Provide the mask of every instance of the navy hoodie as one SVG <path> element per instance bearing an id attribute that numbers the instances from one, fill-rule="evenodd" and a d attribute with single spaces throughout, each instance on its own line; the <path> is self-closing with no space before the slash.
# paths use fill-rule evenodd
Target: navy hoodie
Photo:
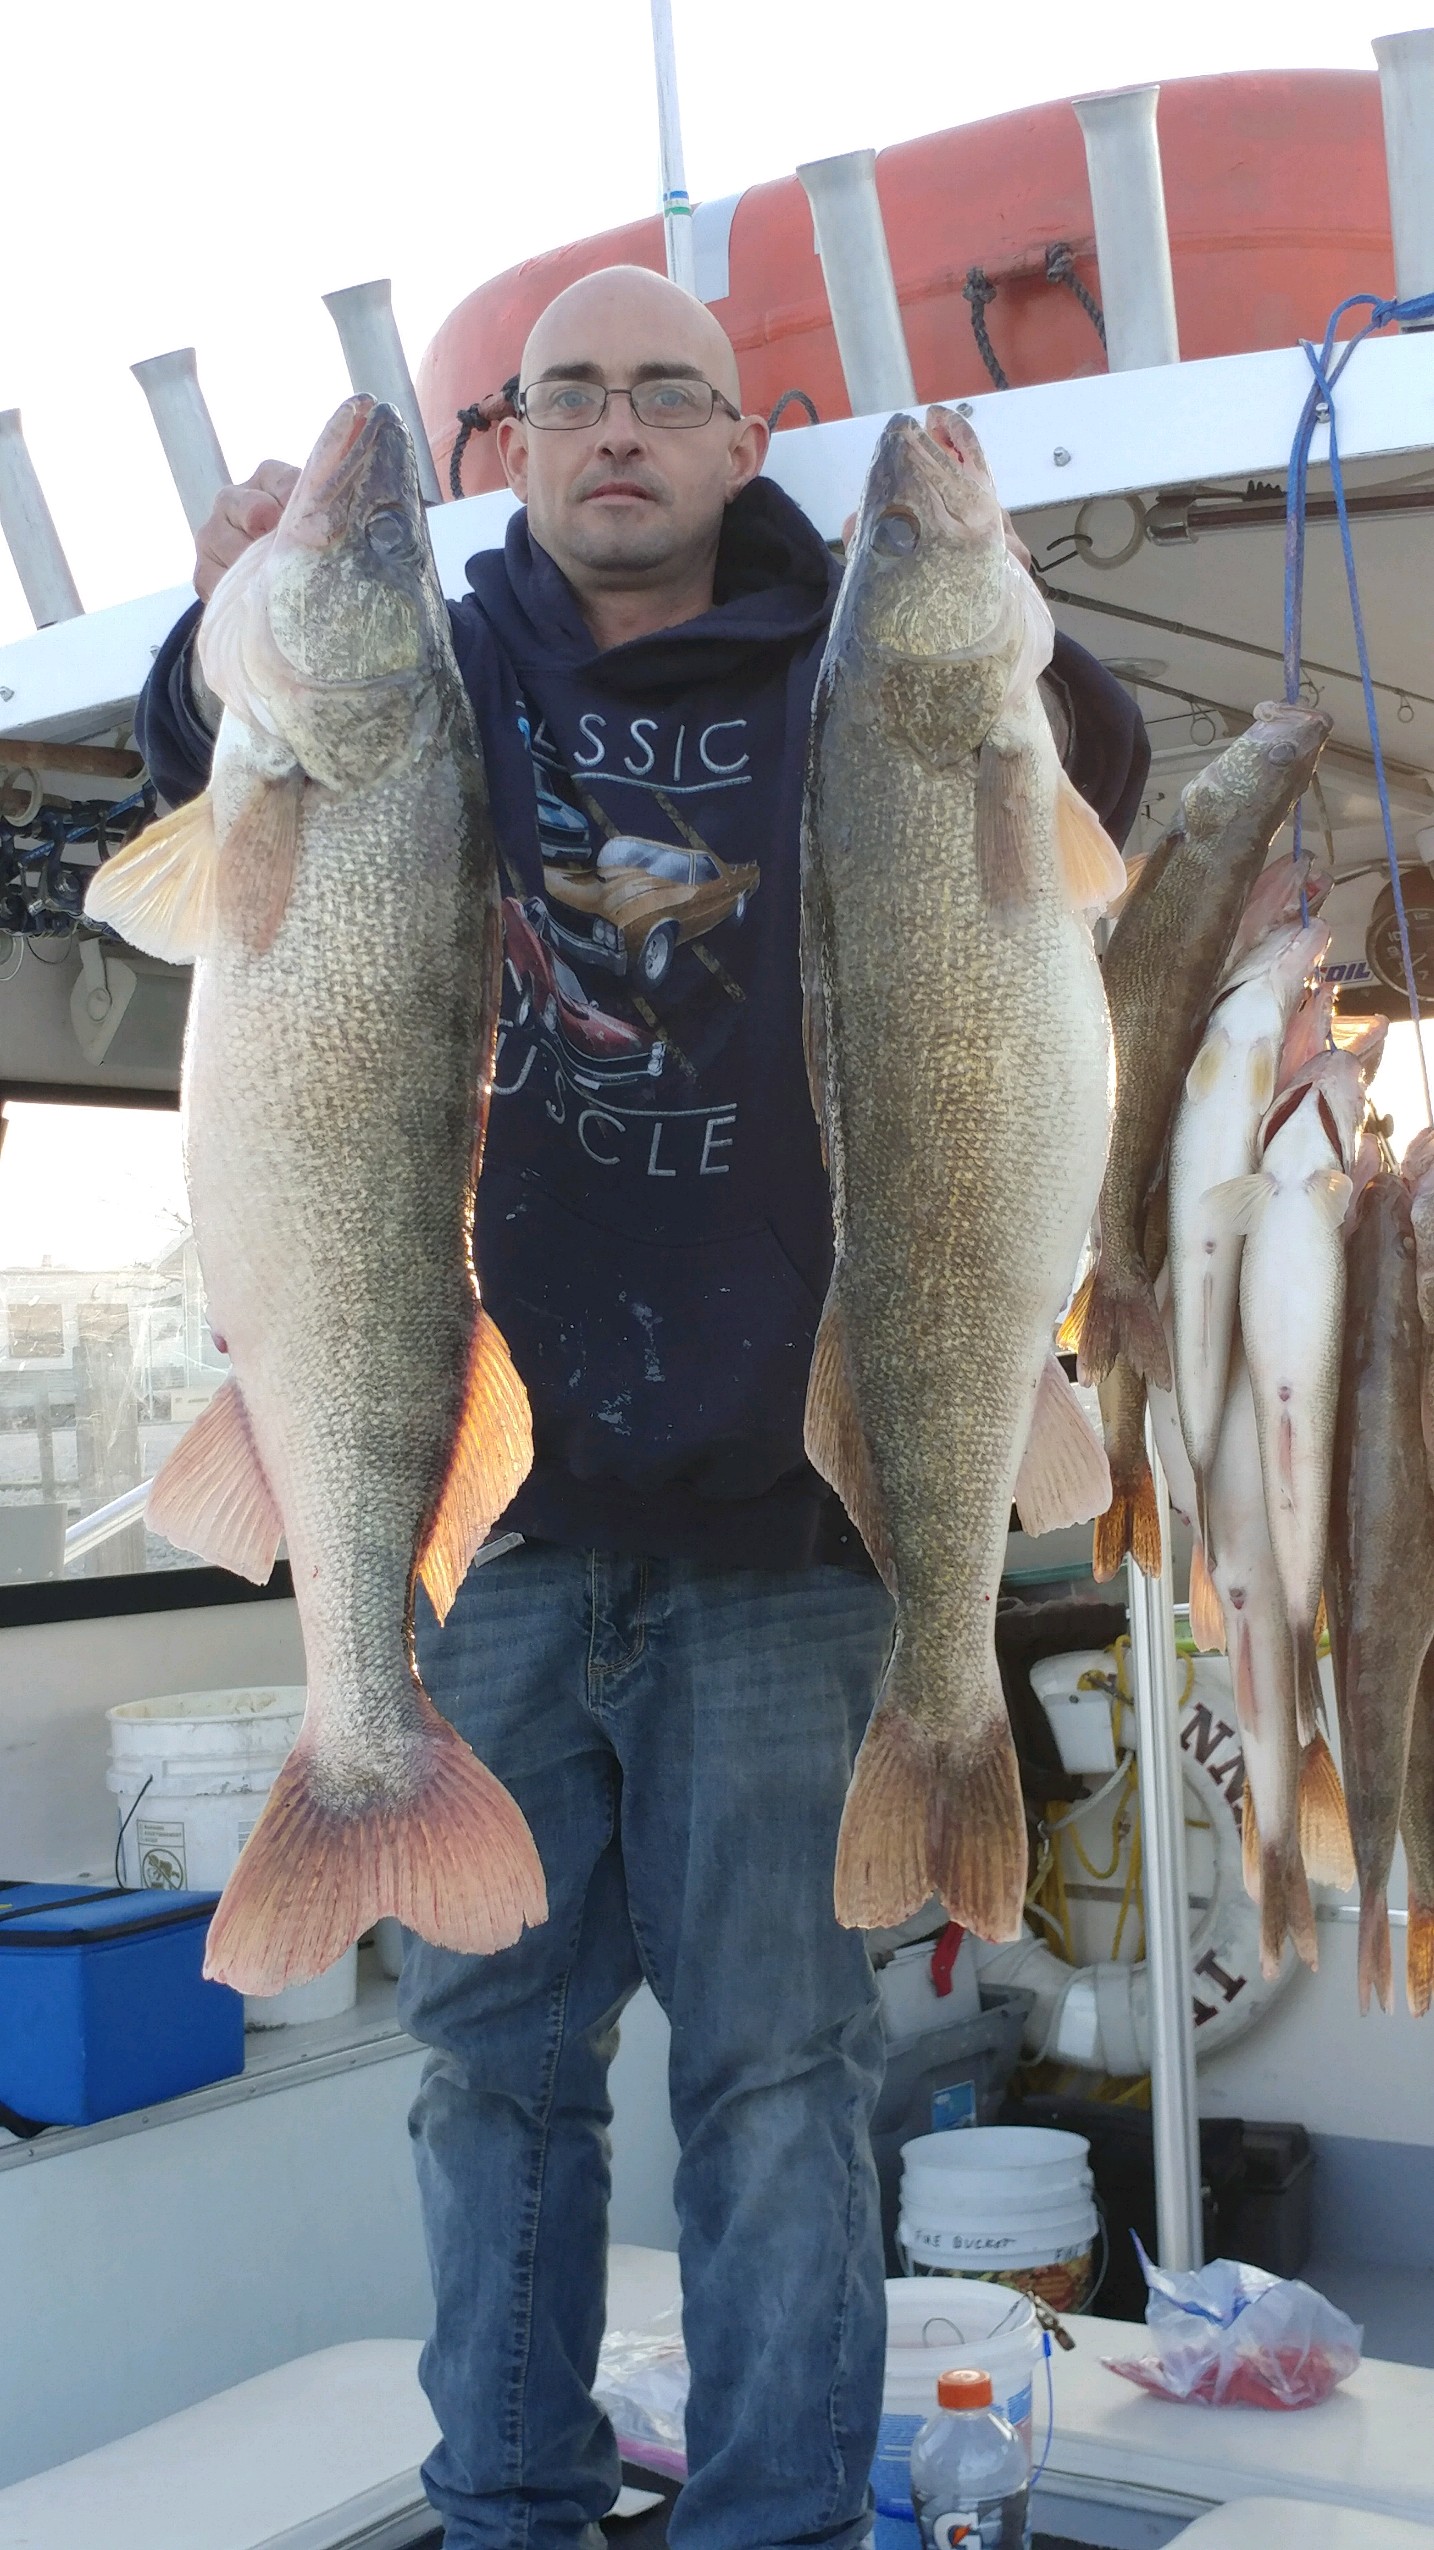
<path id="1" fill-rule="evenodd" d="M 475 556 L 451 626 L 483 741 L 503 873 L 506 963 L 497 1071 L 474 1240 L 483 1296 L 507 1339 L 534 1406 L 536 1461 L 503 1526 L 566 1545 L 773 1569 L 866 1558 L 838 1502 L 804 1460 L 802 1429 L 808 1368 L 832 1258 L 830 1209 L 803 1059 L 798 944 L 800 814 L 810 706 L 840 568 L 804 515 L 770 480 L 758 479 L 727 510 L 712 610 L 675 628 L 599 653 L 568 583 L 516 514 L 502 550 Z M 1059 638 L 1054 668 L 1071 720 L 1067 766 L 1118 840 L 1130 829 L 1149 760 L 1143 729 L 1130 697 L 1081 649 Z M 136 734 L 161 795 L 176 804 L 205 785 L 212 742 L 190 705 L 186 664 L 197 611 L 185 615 L 161 651 L 137 712 Z"/>

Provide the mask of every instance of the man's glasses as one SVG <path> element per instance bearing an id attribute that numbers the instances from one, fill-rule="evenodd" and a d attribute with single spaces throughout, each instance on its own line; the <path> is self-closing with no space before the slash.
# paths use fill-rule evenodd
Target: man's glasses
<path id="1" fill-rule="evenodd" d="M 613 396 L 627 397 L 636 421 L 651 428 L 681 430 L 705 427 L 718 407 L 735 421 L 741 421 L 741 412 L 707 382 L 683 377 L 648 379 L 629 388 L 569 379 L 542 381 L 518 392 L 517 413 L 523 421 L 541 430 L 590 428 L 601 421 Z"/>

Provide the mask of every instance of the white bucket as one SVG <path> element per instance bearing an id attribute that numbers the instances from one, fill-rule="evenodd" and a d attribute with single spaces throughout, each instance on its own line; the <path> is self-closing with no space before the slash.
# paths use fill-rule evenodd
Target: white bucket
<path id="1" fill-rule="evenodd" d="M 1043 2341 L 1034 2306 L 1027 2296 L 994 2285 L 972 2281 L 935 2290 L 928 2280 L 886 2283 L 888 2326 L 883 2408 L 886 2415 L 925 2417 L 935 2411 L 937 2378 L 948 2369 L 975 2369 L 990 2374 L 994 2408 L 1023 2434 L 1029 2458 L 1034 2384 L 1043 2353 Z"/>
<path id="2" fill-rule="evenodd" d="M 120 1866 L 125 1884 L 220 1891 L 226 1883 L 301 1726 L 306 1695 L 304 1686 L 271 1686 L 173 1694 L 116 1705 L 109 1711 L 111 1758 L 107 1781 L 124 1824 Z M 355 2003 L 357 1985 L 357 1949 L 350 1949 L 323 1976 L 274 1996 L 246 1997 L 245 2026 L 265 2028 L 338 2016 Z"/>
<path id="3" fill-rule="evenodd" d="M 1046 2129 L 1019 2127 L 978 2128 L 922 2136 L 902 2147 L 903 2172 L 898 2240 L 910 2274 L 979 2277 L 1019 2286 L 1057 2310 L 1077 2310 L 1088 2297 L 1099 2226 L 1085 2138 Z"/>

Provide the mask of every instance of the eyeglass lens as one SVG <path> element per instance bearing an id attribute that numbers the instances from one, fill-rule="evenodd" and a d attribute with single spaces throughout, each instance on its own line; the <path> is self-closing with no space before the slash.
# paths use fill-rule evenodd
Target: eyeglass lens
<path id="1" fill-rule="evenodd" d="M 609 390 L 598 384 L 562 380 L 538 383 L 524 393 L 524 414 L 538 428 L 582 428 L 598 421 L 612 396 L 628 397 L 637 420 L 650 427 L 687 428 L 705 425 L 714 413 L 715 395 L 708 383 L 680 378 L 648 380 L 629 390 Z"/>

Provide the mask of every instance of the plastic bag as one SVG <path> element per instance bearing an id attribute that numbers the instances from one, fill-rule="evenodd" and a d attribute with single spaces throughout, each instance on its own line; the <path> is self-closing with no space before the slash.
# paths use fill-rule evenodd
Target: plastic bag
<path id="1" fill-rule="evenodd" d="M 680 2305 L 665 2308 L 640 2332 L 609 2330 L 602 2343 L 593 2394 L 613 2425 L 623 2459 L 646 2469 L 685 2479 L 685 2419 L 689 2374 L 681 2328 Z"/>
<path id="2" fill-rule="evenodd" d="M 1151 2263 L 1136 2240 L 1149 2292 L 1145 2321 L 1156 2341 L 1157 2354 L 1131 2360 L 1104 2359 L 1108 2368 L 1158 2396 L 1205 2404 L 1294 2409 L 1323 2402 L 1360 2362 L 1363 2331 L 1304 2282 L 1278 2279 L 1248 2264 L 1219 2259 L 1198 2272 L 1165 2275 Z"/>

